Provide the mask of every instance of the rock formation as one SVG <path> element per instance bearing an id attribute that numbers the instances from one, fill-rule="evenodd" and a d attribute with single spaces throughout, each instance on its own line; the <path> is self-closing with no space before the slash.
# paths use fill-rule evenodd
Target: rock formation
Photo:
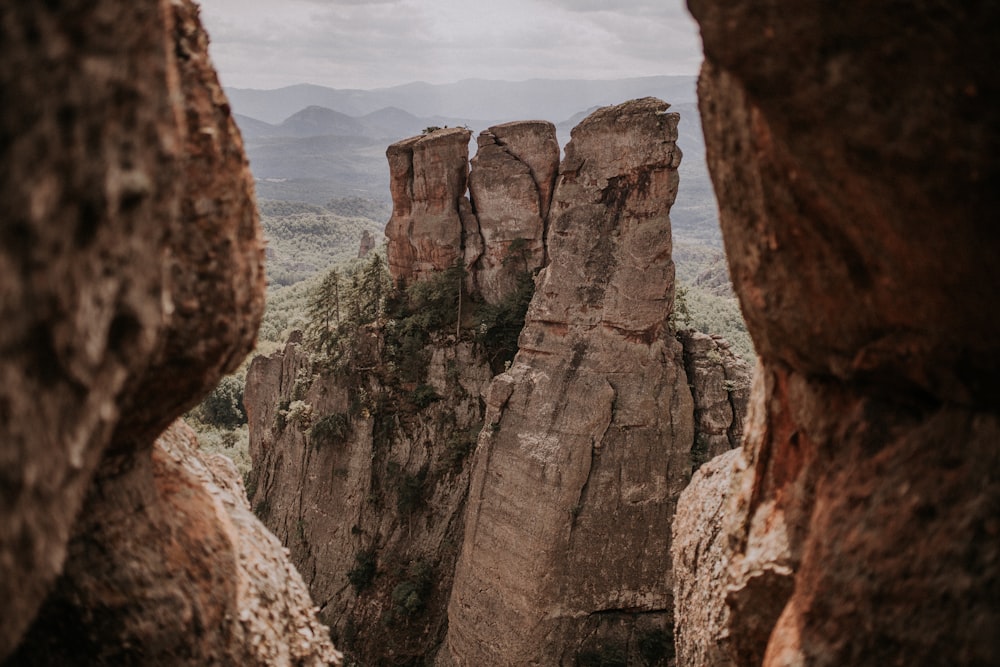
<path id="1" fill-rule="evenodd" d="M 70 545 L 67 570 L 10 663 L 18 665 L 224 664 L 261 666 L 330 665 L 339 658 L 328 640 L 328 630 L 317 622 L 307 589 L 280 544 L 250 511 L 239 474 L 228 457 L 200 454 L 193 430 L 178 421 L 157 440 L 150 457 L 134 462 L 149 469 L 145 487 L 103 483 L 102 492 L 113 495 L 100 515 L 85 510 L 76 529 L 79 534 L 102 537 L 102 558 L 93 557 L 94 544 L 75 539 Z"/>
<path id="2" fill-rule="evenodd" d="M 442 129 L 395 143 L 386 152 L 390 170 L 390 188 L 393 204 L 393 212 L 387 226 L 386 234 L 389 240 L 388 255 L 391 275 L 395 281 L 411 282 L 451 266 L 463 256 L 462 243 L 463 227 L 460 215 L 460 200 L 464 200 L 468 173 L 468 144 L 472 133 L 462 128 Z"/>
<path id="3" fill-rule="evenodd" d="M 548 236 L 549 263 L 539 277 L 513 367 L 493 380 L 487 402 L 486 423 L 474 460 L 465 535 L 449 609 L 448 651 L 458 665 L 571 664 L 587 652 L 634 650 L 635 635 L 669 631 L 671 619 L 670 584 L 661 567 L 669 552 L 669 526 L 677 496 L 690 475 L 690 452 L 694 437 L 693 406 L 682 361 L 682 348 L 666 324 L 675 288 L 668 212 L 677 188 L 676 114 L 666 113 L 667 104 L 648 98 L 595 112 L 573 130 L 554 194 Z"/>
<path id="4" fill-rule="evenodd" d="M 509 123 L 492 127 L 480 134 L 476 156 L 472 159 L 469 186 L 479 238 L 471 246 L 480 249 L 477 254 L 466 252 L 465 261 L 472 276 L 472 291 L 481 295 L 485 301 L 495 304 L 515 290 L 519 275 L 533 273 L 545 264 L 545 226 L 559 162 L 559 149 L 554 125 L 542 121 Z"/>
<path id="5" fill-rule="evenodd" d="M 291 592 L 286 602 L 306 618 L 312 613 L 281 568 L 260 573 L 273 581 L 239 579 L 233 540 L 225 541 L 235 519 L 219 512 L 220 496 L 187 466 L 198 465 L 183 446 L 166 459 L 151 446 L 158 433 L 202 396 L 252 348 L 263 307 L 262 246 L 242 144 L 206 54 L 207 43 L 192 2 L 95 2 L 64 5 L 5 5 L 0 11 L 4 48 L 0 60 L 0 87 L 19 103 L 0 110 L 0 161 L 4 166 L 0 202 L 5 218 L 0 230 L 0 311 L 5 323 L 0 334 L 0 450 L 3 493 L 0 518 L 0 661 L 11 655 L 28 630 L 26 642 L 11 662 L 49 665 L 51 656 L 62 655 L 61 665 L 110 660 L 124 664 L 271 664 L 266 657 L 284 650 L 319 664 L 334 657 L 320 632 L 305 653 L 278 625 L 268 637 L 252 629 L 265 621 L 238 603 L 253 599 L 250 589 Z M 250 612 L 241 635 L 221 622 L 226 614 Z M 261 661 L 254 663 L 252 643 L 280 639 L 289 647 L 259 645 Z M 188 518 L 201 532 L 186 533 Z"/>
<path id="6" fill-rule="evenodd" d="M 693 397 L 696 439 L 692 449 L 692 456 L 695 466 L 739 446 L 743 430 L 743 420 L 750 392 L 749 378 L 751 373 L 745 361 L 733 354 L 727 341 L 716 335 L 709 335 L 693 330 L 678 331 L 678 337 L 683 344 L 685 369 Z"/>
<path id="7" fill-rule="evenodd" d="M 373 235 L 368 230 L 364 230 L 360 240 L 359 247 L 358 258 L 365 258 L 375 247 L 375 240 Z"/>
<path id="8" fill-rule="evenodd" d="M 706 59 L 698 89 L 707 146 L 733 282 L 763 365 L 753 394 L 740 472 L 734 479 L 726 535 L 728 627 L 736 665 L 990 665 L 1000 661 L 994 629 L 1000 621 L 1000 481 L 998 388 L 1000 313 L 993 305 L 1000 283 L 993 265 L 1000 249 L 991 221 L 998 207 L 997 127 L 995 44 L 983 36 L 1000 27 L 1000 9 L 984 3 L 943 10 L 930 1 L 883 7 L 811 8 L 777 0 L 761 3 L 688 0 L 701 27 Z"/>
<path id="9" fill-rule="evenodd" d="M 735 665 L 728 646 L 729 609 L 726 605 L 727 565 L 726 555 L 727 537 L 723 527 L 730 487 L 735 473 L 733 467 L 741 460 L 739 450 L 730 450 L 701 466 L 680 496 L 673 522 L 672 569 L 674 576 L 674 601 L 675 617 L 682 621 L 675 624 L 674 637 L 678 665 L 689 667 L 731 667 Z"/>
<path id="10" fill-rule="evenodd" d="M 446 604 L 461 532 L 461 517 L 468 485 L 466 455 L 483 423 L 482 398 L 491 375 L 488 365 L 472 351 L 471 343 L 440 340 L 417 353 L 428 357 L 421 385 L 402 388 L 386 365 L 384 337 L 372 328 L 362 334 L 371 344 L 362 348 L 356 366 L 367 369 L 362 377 L 326 372 L 312 364 L 309 352 L 296 338 L 280 353 L 254 359 L 248 372 L 246 397 L 251 435 L 251 497 L 257 513 L 287 546 L 320 609 L 320 618 L 331 626 L 339 641 L 365 664 L 390 659 L 404 664 L 433 652 L 443 639 Z M 419 401 L 417 387 L 429 397 L 426 406 Z"/>
<path id="11" fill-rule="evenodd" d="M 396 208 L 386 231 L 391 275 L 439 291 L 460 288 L 438 280 L 458 255 L 432 262 L 414 248 L 444 248 L 429 234 L 442 228 L 466 265 L 465 290 L 449 327 L 416 346 L 408 315 L 395 313 L 356 328 L 341 356 L 311 358 L 308 339 L 295 336 L 281 353 L 253 361 L 246 383 L 253 466 L 250 483 L 254 508 L 287 545 L 342 647 L 360 663 L 436 661 L 440 664 L 564 664 L 626 655 L 650 665 L 668 664 L 672 602 L 667 562 L 674 505 L 694 466 L 692 443 L 705 442 L 705 453 L 738 441 L 749 373 L 722 340 L 690 332 L 678 339 L 668 322 L 674 290 L 669 211 L 677 186 L 676 118 L 660 100 L 645 99 L 598 111 L 576 128 L 556 179 L 558 152 L 551 124 L 534 121 L 505 124 L 482 132 L 469 177 L 470 202 L 452 187 L 458 139 L 412 138 L 388 149 Z M 498 376 L 476 313 L 501 311 L 544 263 L 534 294 L 513 366 Z M 455 204 L 444 227 L 438 214 L 412 213 L 414 183 L 438 196 L 435 211 Z M 416 368 L 398 355 L 405 346 L 407 357 L 427 360 Z"/>

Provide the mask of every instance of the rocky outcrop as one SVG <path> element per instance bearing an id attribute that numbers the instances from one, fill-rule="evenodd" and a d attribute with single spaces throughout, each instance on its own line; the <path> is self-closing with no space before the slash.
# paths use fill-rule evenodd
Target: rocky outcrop
<path id="1" fill-rule="evenodd" d="M 997 7 L 980 5 L 942 14 L 925 1 L 892 8 L 806 9 L 786 2 L 740 3 L 688 0 L 701 27 L 706 57 L 698 92 L 732 278 L 763 365 L 751 403 L 741 474 L 735 479 L 727 524 L 729 633 L 736 665 L 997 664 L 1000 654 L 992 630 L 1000 617 L 1000 536 L 995 515 L 1000 497 L 998 350 L 1000 315 L 991 305 L 1000 284 L 992 264 L 1000 248 L 989 223 L 998 207 L 995 137 L 1000 120 L 990 92 L 998 87 L 994 44 L 981 36 L 1000 25 Z"/>
<path id="2" fill-rule="evenodd" d="M 471 274 L 472 291 L 481 295 L 486 302 L 496 304 L 516 289 L 519 276 L 537 271 L 545 264 L 545 226 L 559 162 L 560 152 L 554 125 L 543 121 L 521 121 L 491 127 L 479 135 L 477 152 L 472 161 L 469 179 L 469 192 L 474 207 L 478 238 L 470 246 L 479 249 L 477 254 L 466 253 L 465 260 Z"/>
<path id="3" fill-rule="evenodd" d="M 719 336 L 706 334 L 693 330 L 678 331 L 678 337 L 683 346 L 685 368 L 694 403 L 694 411 L 696 438 L 692 450 L 692 460 L 696 468 L 706 461 L 739 446 L 750 393 L 750 370 L 745 361 L 730 350 L 729 343 Z"/>
<path id="4" fill-rule="evenodd" d="M 30 664 L 95 664 L 107 659 L 118 664 L 246 664 L 258 650 L 244 643 L 290 639 L 282 630 L 264 634 L 246 628 L 266 621 L 239 605 L 241 590 L 257 585 L 263 593 L 278 592 L 285 570 L 260 573 L 273 581 L 240 582 L 229 520 L 218 512 L 220 497 L 186 467 L 186 449 L 171 464 L 152 448 L 157 434 L 237 365 L 254 344 L 263 306 L 262 240 L 252 199 L 252 179 L 225 98 L 206 56 L 207 43 L 192 2 L 155 2 L 4 6 L 0 13 L 4 44 L 0 72 L 3 90 L 23 102 L 0 112 L 0 149 L 5 170 L 0 199 L 6 217 L 0 233 L 0 311 L 6 323 L 0 335 L 0 450 L 4 490 L 0 522 L 0 661 L 10 655 L 27 631 L 27 640 L 11 663 Z M 286 603 L 306 618 L 312 613 L 290 581 Z M 301 637 L 293 646 L 259 645 L 260 655 L 300 654 Z M 248 616 L 241 635 L 222 622 L 228 613 Z M 322 661 L 333 655 L 316 649 L 311 655 Z M 185 516 L 199 527 L 188 535 Z"/>
<path id="5" fill-rule="evenodd" d="M 596 664 L 617 659 L 665 666 L 671 654 L 672 606 L 668 558 L 673 507 L 697 460 L 695 422 L 712 429 L 701 438 L 718 448 L 739 441 L 747 371 L 722 340 L 688 331 L 679 340 L 668 321 L 675 288 L 668 212 L 677 188 L 676 116 L 662 100 L 645 99 L 598 111 L 576 128 L 554 190 L 552 172 L 558 152 L 549 123 L 511 123 L 484 131 L 469 179 L 472 200 L 458 198 L 466 287 L 426 271 L 412 291 L 393 296 L 394 309 L 348 332 L 335 353 L 311 351 L 309 339 L 295 335 L 282 353 L 254 360 L 248 373 L 246 395 L 253 465 L 249 483 L 255 509 L 287 545 L 348 658 L 364 664 L 434 660 L 436 664 Z M 512 367 L 496 355 L 489 327 L 516 321 L 511 295 L 523 295 L 528 323 L 520 333 L 519 351 Z M 409 243 L 393 223 L 387 227 L 389 267 L 406 266 Z M 443 301 L 410 312 L 405 303 L 426 288 Z M 393 212 L 393 221 L 412 217 L 412 229 L 423 228 L 421 218 L 405 210 Z M 423 340 L 420 333 L 446 317 L 450 323 Z M 432 175 L 413 172 L 406 182 L 429 181 Z M 390 163 L 404 150 L 399 143 L 389 151 Z"/>
<path id="6" fill-rule="evenodd" d="M 393 204 L 393 212 L 386 229 L 390 273 L 396 282 L 412 282 L 453 265 L 463 256 L 463 228 L 459 202 L 465 199 L 468 171 L 468 145 L 472 133 L 462 127 L 438 130 L 392 144 L 386 152 L 390 170 L 390 188 Z"/>
<path id="7" fill-rule="evenodd" d="M 238 472 L 228 457 L 200 454 L 193 430 L 178 421 L 157 440 L 150 457 L 135 462 L 149 469 L 149 486 L 104 484 L 103 492 L 115 495 L 104 514 L 83 513 L 77 532 L 102 538 L 103 558 L 92 557 L 94 546 L 77 539 L 70 544 L 67 571 L 42 610 L 37 621 L 9 662 L 19 665 L 170 664 L 285 665 L 330 665 L 339 658 L 329 641 L 327 629 L 317 622 L 307 589 L 277 539 L 251 513 Z"/>
<path id="8" fill-rule="evenodd" d="M 668 212 L 677 188 L 676 114 L 667 113 L 663 101 L 645 99 L 597 111 L 575 128 L 560 170 L 549 221 L 548 266 L 541 272 L 512 368 L 494 379 L 487 398 L 486 422 L 474 458 L 464 539 L 449 607 L 448 652 L 458 665 L 571 664 L 596 656 L 639 654 L 637 645 L 670 632 L 671 586 L 663 567 L 669 553 L 669 526 L 676 500 L 690 473 L 690 452 L 694 436 L 693 408 L 679 344 L 666 324 L 675 288 Z"/>
<path id="9" fill-rule="evenodd" d="M 446 622 L 445 610 L 462 528 L 461 518 L 468 486 L 467 455 L 483 423 L 482 398 L 491 375 L 488 364 L 473 352 L 471 343 L 441 339 L 412 354 L 427 358 L 420 384 L 398 385 L 398 370 L 387 366 L 385 333 L 368 326 L 355 341 L 356 367 L 365 369 L 362 376 L 328 371 L 310 361 L 310 351 L 296 338 L 281 352 L 254 359 L 248 371 L 246 397 L 251 437 L 251 499 L 257 513 L 290 550 L 292 560 L 303 574 L 321 615 L 349 655 L 367 665 L 389 660 L 402 664 L 434 654 L 443 639 Z"/>
<path id="10" fill-rule="evenodd" d="M 674 640 L 678 665 L 690 667 L 731 667 L 735 664 L 728 649 L 728 630 L 729 610 L 725 603 L 727 578 L 727 539 L 723 524 L 735 472 L 734 467 L 741 459 L 739 450 L 732 450 L 714 458 L 699 468 L 679 498 L 673 524 L 672 563 L 675 617 Z"/>

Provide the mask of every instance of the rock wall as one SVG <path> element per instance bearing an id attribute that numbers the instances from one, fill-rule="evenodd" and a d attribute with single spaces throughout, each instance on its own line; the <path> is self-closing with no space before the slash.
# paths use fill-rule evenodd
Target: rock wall
<path id="1" fill-rule="evenodd" d="M 206 54 L 207 42 L 191 2 L 97 2 L 4 6 L 0 11 L 0 87 L 19 103 L 0 110 L 0 205 L 6 213 L 0 229 L 0 312 L 5 322 L 0 338 L 0 487 L 0 659 L 13 664 L 51 664 L 50 656 L 62 655 L 61 664 L 91 664 L 107 660 L 120 664 L 273 664 L 245 642 L 290 642 L 258 646 L 266 655 L 295 654 L 318 665 L 335 658 L 320 630 L 301 653 L 302 637 L 246 629 L 264 621 L 240 605 L 242 590 L 254 587 L 235 564 L 236 543 L 226 537 L 234 518 L 221 514 L 218 503 L 232 501 L 186 467 L 197 465 L 188 448 L 174 449 L 169 462 L 152 445 L 159 432 L 190 407 L 253 347 L 263 307 L 263 250 L 242 143 Z M 308 619 L 312 612 L 289 579 L 287 605 Z M 229 614 L 250 613 L 242 634 L 220 621 Z M 279 592 L 287 573 L 280 568 L 263 573 Z M 198 535 L 186 534 L 185 517 L 198 525 Z M 219 552 L 194 544 L 200 536 Z"/>
<path id="2" fill-rule="evenodd" d="M 896 7 L 809 8 L 777 0 L 761 3 L 688 0 L 701 26 L 706 58 L 699 86 L 700 104 L 731 274 L 763 366 L 752 400 L 741 473 L 735 477 L 726 524 L 729 622 L 733 658 L 738 665 L 997 664 L 1000 654 L 992 629 L 1000 619 L 1000 537 L 996 519 L 1000 498 L 998 351 L 1000 316 L 992 304 L 1000 282 L 992 264 L 1000 248 L 990 222 L 997 207 L 997 128 L 995 44 L 982 36 L 1000 26 L 1000 9 L 987 3 L 942 11 L 936 3 L 916 2 Z"/>
<path id="3" fill-rule="evenodd" d="M 597 111 L 574 128 L 553 196 L 548 235 L 549 263 L 539 276 L 513 367 L 493 380 L 487 399 L 486 423 L 474 459 L 463 544 L 449 606 L 448 653 L 456 665 L 575 664 L 589 655 L 637 654 L 639 641 L 669 632 L 672 606 L 669 573 L 662 568 L 669 552 L 669 526 L 677 497 L 690 475 L 690 452 L 694 438 L 694 408 L 684 369 L 682 347 L 666 324 L 675 288 L 668 212 L 677 190 L 676 114 L 667 113 L 663 101 L 645 99 Z"/>
<path id="4" fill-rule="evenodd" d="M 362 334 L 371 345 L 361 345 L 357 366 L 365 368 L 363 377 L 334 372 L 310 361 L 310 351 L 300 342 L 290 342 L 282 352 L 254 359 L 248 372 L 245 398 L 251 432 L 251 499 L 258 515 L 289 549 L 292 560 L 301 571 L 320 610 L 320 616 L 352 658 L 364 664 L 412 664 L 435 652 L 444 637 L 447 601 L 462 528 L 461 518 L 468 486 L 467 454 L 483 423 L 482 398 L 491 375 L 487 363 L 474 353 L 470 343 L 440 339 L 420 352 L 429 358 L 422 384 L 401 386 L 386 365 L 384 333 L 370 326 Z M 414 401 L 417 385 L 433 402 Z M 323 429 L 324 424 L 339 423 L 337 429 Z"/>
<path id="5" fill-rule="evenodd" d="M 478 248 L 478 254 L 466 253 L 465 260 L 471 275 L 471 292 L 480 294 L 486 302 L 495 304 L 515 290 L 519 275 L 535 272 L 546 263 L 545 228 L 559 161 L 560 152 L 554 125 L 540 120 L 509 123 L 492 127 L 478 135 L 478 151 L 472 161 L 469 182 L 469 189 L 477 229 L 467 236 L 479 236 L 468 246 Z"/>
<path id="6" fill-rule="evenodd" d="M 729 648 L 729 609 L 726 605 L 727 561 L 726 557 L 727 537 L 723 525 L 736 466 L 742 460 L 738 450 L 731 450 L 713 458 L 698 469 L 680 497 L 672 527 L 672 570 L 674 574 L 674 601 L 676 622 L 674 632 L 677 664 L 689 667 L 733 667 L 735 663 Z"/>

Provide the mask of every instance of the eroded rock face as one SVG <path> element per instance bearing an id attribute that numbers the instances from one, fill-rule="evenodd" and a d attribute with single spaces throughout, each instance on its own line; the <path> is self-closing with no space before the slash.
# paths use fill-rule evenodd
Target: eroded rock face
<path id="1" fill-rule="evenodd" d="M 511 123 L 485 132 L 469 178 L 472 200 L 457 200 L 473 312 L 494 288 L 493 298 L 503 299 L 515 274 L 530 274 L 534 263 L 510 271 L 502 260 L 487 271 L 481 257 L 502 258 L 517 239 L 528 250 L 545 228 L 544 245 L 524 258 L 550 263 L 541 271 L 513 366 L 493 379 L 488 344 L 463 320 L 416 342 L 407 313 L 357 326 L 338 353 L 325 359 L 296 334 L 282 353 L 254 360 L 247 377 L 246 400 L 251 436 L 251 493 L 256 511 L 287 545 L 348 658 L 364 664 L 416 661 L 467 665 L 636 663 L 667 666 L 671 653 L 672 598 L 668 560 L 673 505 L 699 458 L 739 443 L 748 383 L 747 370 L 722 339 L 692 332 L 678 336 L 668 325 L 674 290 L 669 213 L 677 188 L 676 116 L 662 100 L 645 99 L 598 111 L 576 128 L 550 204 L 546 202 L 547 167 L 556 155 L 548 123 Z M 483 275 L 494 275 L 492 286 L 475 292 Z M 429 174 L 411 173 L 408 182 L 431 178 Z"/>
<path id="2" fill-rule="evenodd" d="M 449 608 L 448 652 L 457 665 L 567 664 L 604 651 L 634 652 L 639 636 L 664 632 L 671 622 L 671 591 L 663 566 L 669 552 L 670 533 L 648 528 L 669 525 L 676 499 L 690 472 L 689 456 L 694 435 L 693 406 L 685 375 L 681 347 L 666 326 L 673 294 L 669 209 L 677 189 L 676 116 L 659 100 L 645 99 L 598 111 L 575 128 L 561 167 L 550 213 L 548 244 L 549 265 L 541 272 L 512 368 L 494 379 L 488 395 L 486 421 L 474 458 L 464 539 Z"/>
<path id="3" fill-rule="evenodd" d="M 468 146 L 471 132 L 460 127 L 440 130 L 392 144 L 386 151 L 390 169 L 390 187 L 393 204 L 393 212 L 386 229 L 388 241 L 387 257 L 391 275 L 395 281 L 411 282 L 451 266 L 463 256 L 462 235 L 463 224 L 459 212 L 460 200 L 464 199 L 468 173 Z"/>
<path id="4" fill-rule="evenodd" d="M 228 106 L 206 55 L 207 42 L 192 2 L 180 1 L 23 6 L 0 8 L 4 45 L 0 68 L 3 89 L 22 102 L 0 112 L 4 175 L 0 198 L 5 212 L 0 247 L 0 310 L 6 323 L 0 336 L 0 413 L 3 499 L 0 516 L 0 659 L 8 657 L 30 625 L 25 643 L 11 662 L 18 664 L 283 664 L 302 656 L 323 665 L 334 657 L 307 604 L 275 546 L 256 545 L 276 567 L 264 569 L 232 535 L 252 525 L 219 509 L 236 501 L 219 490 L 230 482 L 202 475 L 181 435 L 154 451 L 155 436 L 237 364 L 253 345 L 263 308 L 263 248 L 252 197 L 252 180 Z M 299 620 L 267 628 L 263 615 L 279 610 Z M 256 610 L 254 589 L 276 605 Z"/>
<path id="5" fill-rule="evenodd" d="M 11 663 L 19 665 L 167 664 L 281 665 L 329 666 L 339 660 L 325 629 L 316 619 L 307 589 L 278 541 L 251 513 L 239 475 L 229 458 L 200 454 L 194 432 L 179 420 L 156 441 L 151 457 L 134 461 L 150 470 L 140 484 L 103 484 L 102 491 L 116 496 L 103 515 L 83 514 L 76 530 L 113 548 L 100 559 L 92 557 L 93 545 L 76 540 L 70 545 L 67 569 Z"/>
<path id="6" fill-rule="evenodd" d="M 0 410 L 3 494 L 0 526 L 0 656 L 6 656 L 15 645 L 62 567 L 70 531 L 92 474 L 119 418 L 119 394 L 155 348 L 162 315 L 163 274 L 159 268 L 166 230 L 176 221 L 180 176 L 181 135 L 170 99 L 166 32 L 159 3 L 94 2 L 81 7 L 75 18 L 79 38 L 70 52 L 57 11 L 35 4 L 5 4 L 0 12 L 4 48 L 0 60 L 0 84 L 7 99 L 23 101 L 0 110 L 1 163 L 0 202 L 4 217 L 0 230 L 0 316 Z M 106 30 L 88 30 L 100 17 L 112 27 Z"/>
<path id="7" fill-rule="evenodd" d="M 1000 119 L 990 92 L 998 88 L 997 72 L 986 64 L 996 47 L 981 35 L 1000 24 L 997 7 L 981 5 L 943 14 L 924 1 L 901 8 L 807 8 L 782 2 L 740 3 L 689 0 L 689 6 L 701 25 L 706 57 L 698 93 L 733 281 L 763 365 L 744 446 L 745 472 L 737 478 L 728 533 L 731 587 L 729 629 L 739 665 L 995 664 L 1000 656 L 991 628 L 1000 620 L 1000 535 L 995 517 L 1000 495 L 997 437 L 1000 313 L 991 306 L 1000 284 L 992 263 L 1000 248 L 988 223 L 998 205 L 996 139 Z M 754 585 L 752 573 L 770 573 L 767 585 Z"/>
<path id="8" fill-rule="evenodd" d="M 750 369 L 746 362 L 730 350 L 729 343 L 719 336 L 706 334 L 694 330 L 678 331 L 678 338 L 683 345 L 685 369 L 694 402 L 696 439 L 691 453 L 695 466 L 739 446 L 743 431 L 743 422 L 750 394 Z"/>
<path id="9" fill-rule="evenodd" d="M 722 527 L 736 467 L 742 460 L 740 451 L 732 450 L 714 458 L 700 467 L 680 496 L 673 522 L 672 563 L 675 613 L 674 639 L 678 664 L 690 667 L 732 667 L 735 663 L 728 648 L 729 608 L 725 605 L 727 578 L 727 536 Z"/>
<path id="10" fill-rule="evenodd" d="M 377 328 L 367 327 L 358 349 L 358 365 L 370 369 L 361 377 L 328 372 L 310 362 L 310 352 L 299 342 L 290 342 L 282 352 L 254 359 L 248 372 L 246 400 L 251 434 L 251 499 L 258 514 L 290 550 L 292 560 L 302 573 L 325 621 L 348 656 L 364 664 L 421 660 L 433 654 L 444 639 L 446 609 L 461 532 L 469 477 L 468 453 L 483 422 L 482 396 L 491 377 L 487 362 L 474 354 L 471 343 L 440 340 L 421 352 L 429 357 L 422 387 L 436 397 L 426 405 L 411 403 L 412 388 L 393 387 L 377 370 L 385 342 Z"/>
<path id="11" fill-rule="evenodd" d="M 473 159 L 469 179 L 469 192 L 475 211 L 480 239 L 476 239 L 469 246 L 479 248 L 479 253 L 466 252 L 465 259 L 471 273 L 472 291 L 481 295 L 485 301 L 496 304 L 516 289 L 519 275 L 532 273 L 543 266 L 546 258 L 544 237 L 545 227 L 559 162 L 559 149 L 554 124 L 542 121 L 522 121 L 491 127 L 479 135 L 477 153 Z"/>

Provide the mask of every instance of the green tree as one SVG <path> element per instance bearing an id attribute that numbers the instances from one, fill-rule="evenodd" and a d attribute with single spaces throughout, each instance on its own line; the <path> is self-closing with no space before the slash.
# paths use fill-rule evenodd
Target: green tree
<path id="1" fill-rule="evenodd" d="M 206 423 L 225 429 L 233 429 L 247 422 L 247 417 L 243 405 L 244 381 L 236 376 L 225 376 L 217 386 L 203 401 L 200 406 L 203 419 Z"/>
<path id="2" fill-rule="evenodd" d="M 341 305 L 341 277 L 338 269 L 332 269 L 326 275 L 322 281 L 309 297 L 308 308 L 309 325 L 308 330 L 311 338 L 322 349 L 328 348 L 335 338 L 341 319 L 340 309 Z"/>
<path id="3" fill-rule="evenodd" d="M 386 297 L 389 295 L 392 285 L 385 261 L 379 253 L 372 253 L 371 258 L 360 271 L 360 278 L 356 297 L 361 322 L 367 322 L 375 320 L 384 313 Z"/>

